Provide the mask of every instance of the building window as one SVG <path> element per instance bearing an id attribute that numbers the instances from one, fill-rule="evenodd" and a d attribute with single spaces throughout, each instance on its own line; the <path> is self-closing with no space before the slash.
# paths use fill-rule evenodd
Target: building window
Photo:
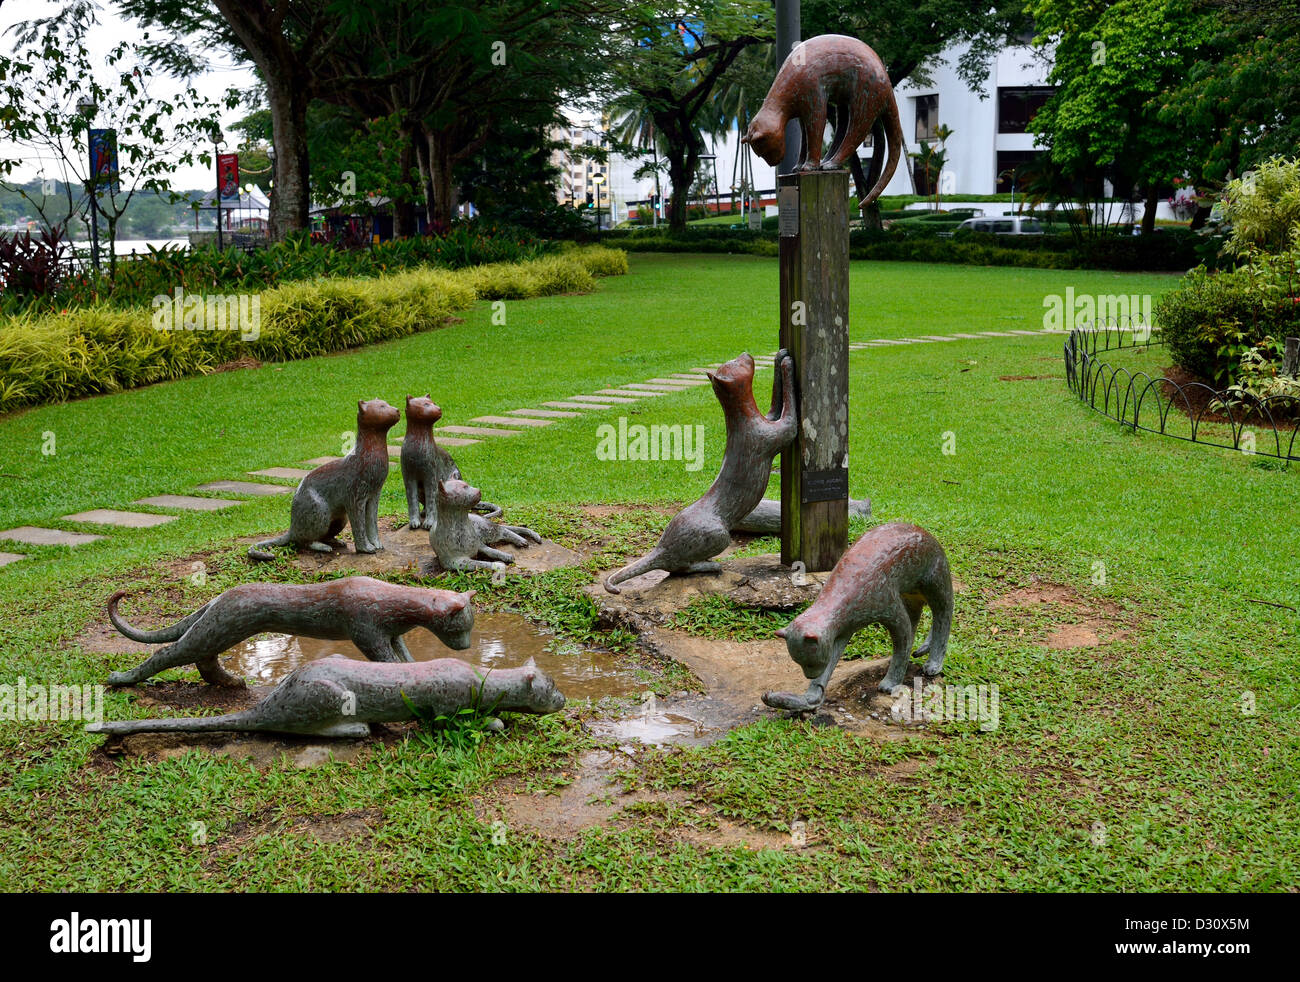
<path id="1" fill-rule="evenodd" d="M 1017 191 L 1023 189 L 1025 178 L 1025 166 L 1039 157 L 1041 151 L 1031 150 L 1012 150 L 1010 151 L 998 151 L 996 156 L 997 178 L 995 193 L 1003 194 L 1012 192 L 1012 171 L 1015 171 L 1015 184 Z"/>
<path id="2" fill-rule="evenodd" d="M 939 124 L 938 115 L 938 94 L 915 97 L 916 122 L 915 127 L 915 141 L 920 141 L 932 139 L 936 137 Z"/>
<path id="3" fill-rule="evenodd" d="M 1024 133 L 1038 111 L 1055 91 L 1052 87 L 998 87 L 999 133 Z"/>
<path id="4" fill-rule="evenodd" d="M 920 160 L 913 160 L 913 179 L 915 194 L 927 197 L 934 195 L 934 185 L 932 181 L 937 183 L 938 174 L 932 171 L 928 172 L 924 163 Z"/>

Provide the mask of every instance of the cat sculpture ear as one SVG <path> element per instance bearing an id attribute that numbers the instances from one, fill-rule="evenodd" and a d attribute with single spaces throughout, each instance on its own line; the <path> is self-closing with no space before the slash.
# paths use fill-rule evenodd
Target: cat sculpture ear
<path id="1" fill-rule="evenodd" d="M 782 627 L 784 628 L 779 629 L 775 632 L 777 637 L 782 638 L 786 638 L 786 628 Z"/>
<path id="2" fill-rule="evenodd" d="M 476 594 L 477 590 L 473 589 L 466 591 L 463 595 L 468 604 Z"/>
<path id="3" fill-rule="evenodd" d="M 742 137 L 740 142 L 743 144 L 748 144 L 752 143 L 750 134 L 748 130 L 747 130 L 746 134 Z"/>
<path id="4" fill-rule="evenodd" d="M 359 411 L 363 411 L 365 406 L 364 400 L 358 400 L 357 406 Z"/>
<path id="5" fill-rule="evenodd" d="M 537 676 L 538 670 L 534 659 L 531 655 L 522 667 L 523 671 L 523 677 L 530 682 L 534 681 Z"/>

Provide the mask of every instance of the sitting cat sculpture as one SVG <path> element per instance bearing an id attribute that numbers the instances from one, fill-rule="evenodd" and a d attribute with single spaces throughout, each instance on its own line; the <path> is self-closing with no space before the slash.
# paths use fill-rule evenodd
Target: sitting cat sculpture
<path id="1" fill-rule="evenodd" d="M 743 138 L 768 164 L 779 165 L 785 154 L 785 130 L 790 119 L 799 119 L 802 135 L 799 171 L 835 170 L 856 159 L 856 152 L 881 117 L 887 126 L 889 157 L 876 184 L 869 191 L 859 186 L 860 206 L 864 208 L 880 196 L 895 172 L 905 141 L 893 91 L 886 68 L 873 50 L 857 38 L 830 34 L 813 37 L 795 46 L 782 65 L 759 111 L 754 115 Z M 822 159 L 823 136 L 829 118 L 836 123 L 828 158 Z M 862 181 L 858 167 L 854 178 Z"/>
<path id="2" fill-rule="evenodd" d="M 338 654 L 303 665 L 291 673 L 264 699 L 248 710 L 222 716 L 175 719 L 150 719 L 89 723 L 86 731 L 119 735 L 138 733 L 195 733 L 219 731 L 271 732 L 349 738 L 369 736 L 369 723 L 390 722 L 450 715 L 468 707 L 481 706 L 489 710 L 539 714 L 555 713 L 565 706 L 565 698 L 531 660 L 521 668 L 492 670 L 484 673 L 458 659 L 440 659 L 404 664 L 379 664 L 360 662 Z"/>
<path id="3" fill-rule="evenodd" d="M 440 481 L 463 478 L 454 459 L 435 442 L 432 426 L 442 418 L 442 411 L 427 394 L 423 397 L 406 396 L 406 430 L 401 447 L 400 464 L 408 505 L 409 528 L 431 530 L 437 521 L 436 490 Z M 501 513 L 500 507 L 482 502 L 477 509 L 487 518 L 497 518 Z"/>
<path id="4" fill-rule="evenodd" d="M 730 545 L 732 528 L 759 505 L 770 479 L 772 458 L 794 439 L 797 431 L 793 387 L 793 365 L 785 349 L 777 353 L 772 409 L 764 417 L 753 397 L 754 359 L 746 352 L 708 375 L 725 414 L 726 441 L 721 471 L 705 495 L 681 511 L 670 521 L 655 548 L 644 557 L 611 574 L 603 581 L 607 592 L 619 594 L 616 584 L 657 568 L 674 573 L 717 572 L 721 566 L 711 560 Z"/>
<path id="5" fill-rule="evenodd" d="M 514 561 L 513 555 L 490 547 L 502 541 L 525 548 L 529 540 L 540 544 L 542 540 L 537 533 L 526 527 L 494 523 L 472 511 L 481 501 L 481 491 L 462 481 L 453 479 L 437 484 L 437 520 L 430 534 L 430 543 L 444 570 L 500 569 Z"/>
<path id="6" fill-rule="evenodd" d="M 176 624 L 154 631 L 141 631 L 125 621 L 116 610 L 124 592 L 114 593 L 108 604 L 109 619 L 121 634 L 143 643 L 170 642 L 133 670 L 109 674 L 108 683 L 115 686 L 136 684 L 164 670 L 193 663 L 208 684 L 243 687 L 244 681 L 223 669 L 217 657 L 237 643 L 262 632 L 295 634 L 324 640 L 350 640 L 369 659 L 378 662 L 412 662 L 401 636 L 416 627 L 427 628 L 452 650 L 468 649 L 474 617 L 471 601 L 473 594 L 399 585 L 359 575 L 322 583 L 300 585 L 253 583 L 232 587 Z"/>
<path id="7" fill-rule="evenodd" d="M 351 525 L 356 553 L 372 553 L 383 549 L 378 532 L 378 509 L 381 492 L 388 475 L 389 463 L 386 433 L 399 419 L 399 411 L 380 399 L 358 402 L 356 445 L 347 457 L 323 464 L 304 477 L 293 495 L 289 530 L 276 538 L 259 542 L 248 550 L 249 557 L 260 562 L 276 558 L 266 548 L 293 544 L 325 553 L 342 546 L 337 537 L 346 525 Z"/>
<path id="8" fill-rule="evenodd" d="M 928 604 L 932 615 L 932 627 L 927 641 L 915 652 L 915 656 L 930 655 L 922 671 L 929 677 L 941 673 L 952 626 L 953 592 L 950 571 L 944 550 L 933 536 L 915 525 L 895 521 L 867 531 L 836 564 L 816 601 L 776 634 L 784 638 L 790 655 L 811 681 L 804 695 L 785 692 L 768 692 L 761 697 L 768 706 L 795 712 L 812 711 L 821 705 L 830 678 L 852 635 L 869 624 L 883 624 L 893 641 L 893 655 L 878 690 L 889 693 L 904 680 L 921 611 Z"/>

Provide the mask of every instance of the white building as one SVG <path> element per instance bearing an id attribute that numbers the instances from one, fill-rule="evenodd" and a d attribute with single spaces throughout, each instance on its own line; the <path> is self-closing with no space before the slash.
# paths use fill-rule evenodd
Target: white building
<path id="1" fill-rule="evenodd" d="M 920 87 L 905 79 L 895 90 L 906 146 L 885 194 L 927 193 L 924 170 L 907 154 L 920 151 L 923 141 L 933 141 L 941 123 L 953 131 L 945 146 L 947 157 L 940 187 L 945 197 L 1011 192 L 1011 171 L 1035 155 L 1036 138 L 1025 130 L 1027 122 L 1052 92 L 1046 81 L 1051 65 L 1039 50 L 1019 45 L 1004 47 L 992 60 L 983 88 L 973 92 L 957 75 L 956 64 L 965 47 L 953 46 L 930 73 L 934 83 Z M 561 201 L 585 204 L 587 193 L 601 194 L 600 206 L 611 209 L 614 224 L 627 217 L 627 203 L 651 198 L 655 191 L 654 177 L 633 177 L 642 162 L 613 155 L 607 168 L 561 152 L 556 158 L 563 172 L 559 195 Z M 702 163 L 715 180 L 725 208 L 739 173 L 737 150 L 748 155 L 757 190 L 770 190 L 776 187 L 776 170 L 739 143 L 740 133 L 734 130 L 720 138 L 707 140 L 716 159 Z M 575 145 L 602 143 L 602 122 L 598 116 L 570 113 L 568 130 L 553 134 Z M 602 191 L 591 179 L 600 172 L 606 177 Z M 670 193 L 665 176 L 660 189 L 665 198 Z M 858 152 L 869 158 L 869 146 Z"/>

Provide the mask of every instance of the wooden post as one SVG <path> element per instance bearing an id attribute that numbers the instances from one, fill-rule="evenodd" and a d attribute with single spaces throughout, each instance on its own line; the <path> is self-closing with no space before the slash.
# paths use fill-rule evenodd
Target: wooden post
<path id="1" fill-rule="evenodd" d="M 1282 369 L 1282 374 L 1295 378 L 1300 376 L 1300 338 L 1294 337 L 1288 337 L 1285 342 L 1285 346 Z"/>
<path id="2" fill-rule="evenodd" d="M 847 170 L 789 174 L 778 177 L 780 297 L 780 344 L 793 358 L 799 428 L 796 442 L 781 455 L 782 564 L 789 565 L 801 560 L 807 571 L 831 570 L 847 548 L 848 520 L 848 174 Z"/>

